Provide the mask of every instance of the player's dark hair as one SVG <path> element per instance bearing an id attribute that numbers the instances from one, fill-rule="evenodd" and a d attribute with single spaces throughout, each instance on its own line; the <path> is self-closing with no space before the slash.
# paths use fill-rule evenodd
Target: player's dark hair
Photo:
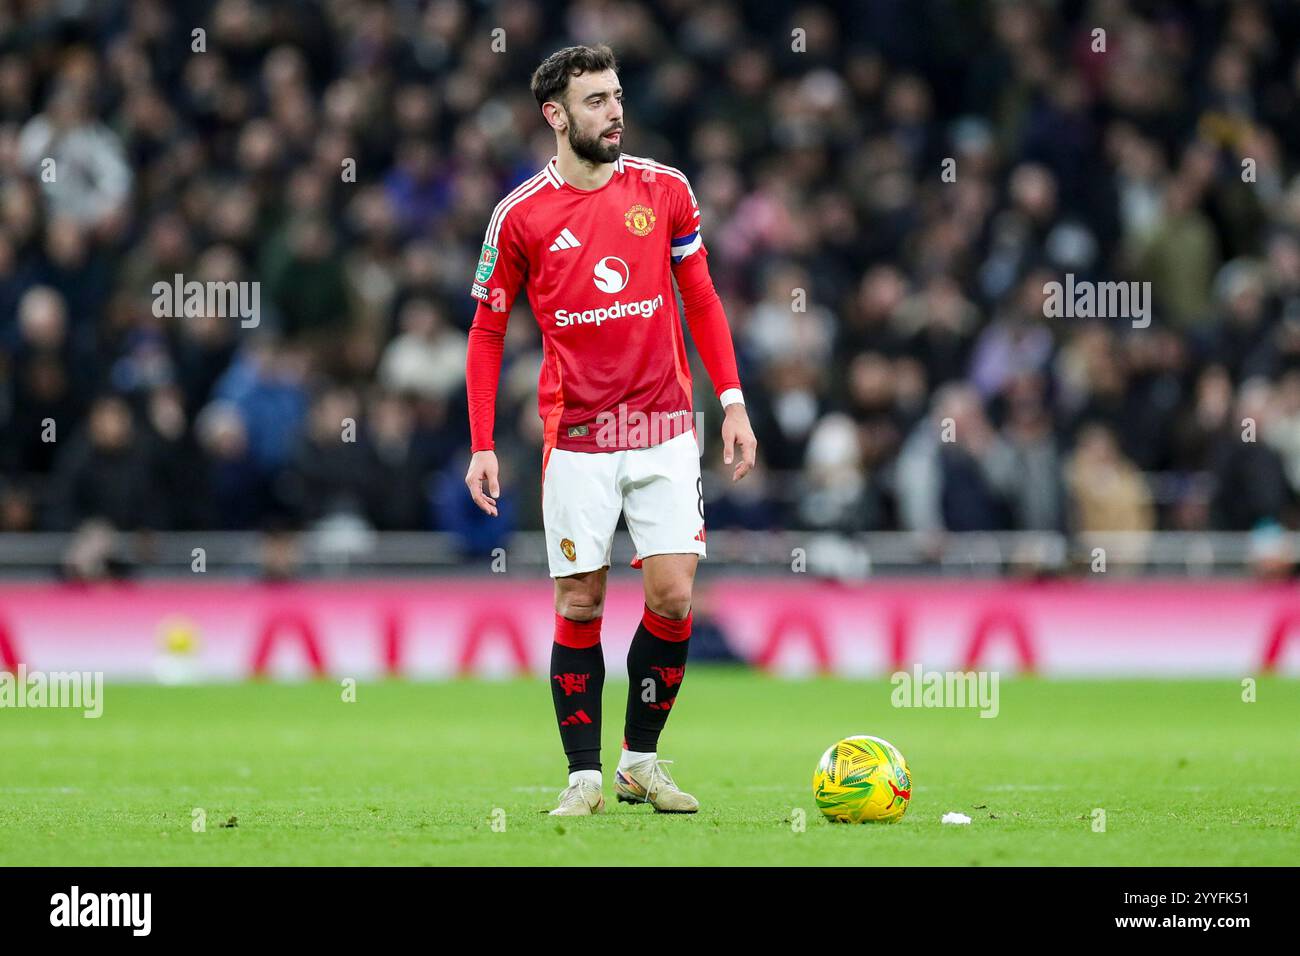
<path id="1" fill-rule="evenodd" d="M 614 53 L 607 45 L 571 46 L 557 51 L 546 58 L 536 69 L 531 80 L 531 88 L 540 108 L 548 100 L 562 100 L 569 84 L 570 78 L 591 72 L 599 72 L 618 69 Z"/>

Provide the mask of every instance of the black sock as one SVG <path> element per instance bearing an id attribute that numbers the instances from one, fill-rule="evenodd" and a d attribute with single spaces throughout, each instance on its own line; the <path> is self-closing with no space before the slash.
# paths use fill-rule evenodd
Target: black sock
<path id="1" fill-rule="evenodd" d="M 601 617 L 585 623 L 572 621 L 556 614 L 555 641 L 552 648 L 550 670 L 553 701 L 562 742 L 569 764 L 569 771 L 601 770 L 600 755 L 601 702 L 605 670 L 602 648 L 599 642 Z"/>
<path id="2" fill-rule="evenodd" d="M 629 651 L 627 663 L 630 684 L 625 718 L 624 749 L 640 752 L 654 752 L 683 679 L 691 630 L 691 615 L 680 621 L 664 617 L 646 607 Z"/>

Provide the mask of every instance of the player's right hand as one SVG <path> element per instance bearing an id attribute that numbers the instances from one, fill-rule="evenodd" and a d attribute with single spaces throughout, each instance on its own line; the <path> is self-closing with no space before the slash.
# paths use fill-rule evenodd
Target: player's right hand
<path id="1" fill-rule="evenodd" d="M 473 453 L 465 479 L 472 498 L 481 510 L 494 517 L 498 516 L 497 499 L 500 495 L 498 476 L 498 463 L 494 450 L 483 450 Z M 483 493 L 483 481 L 487 482 L 488 494 Z"/>

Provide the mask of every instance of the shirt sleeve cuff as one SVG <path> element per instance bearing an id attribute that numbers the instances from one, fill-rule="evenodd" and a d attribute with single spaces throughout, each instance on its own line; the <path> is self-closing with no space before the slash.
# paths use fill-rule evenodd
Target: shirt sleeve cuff
<path id="1" fill-rule="evenodd" d="M 721 404 L 724 409 L 729 405 L 737 403 L 744 405 L 743 395 L 741 389 L 737 388 L 730 388 L 724 390 L 719 397 Z"/>

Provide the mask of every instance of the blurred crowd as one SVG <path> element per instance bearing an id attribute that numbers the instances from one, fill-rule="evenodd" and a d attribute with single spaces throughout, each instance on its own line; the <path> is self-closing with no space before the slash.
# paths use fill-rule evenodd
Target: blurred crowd
<path id="1" fill-rule="evenodd" d="M 993 2 L 849 0 L 823 5 L 661 1 L 274 0 L 28 0 L 0 5 L 0 530 L 322 527 L 453 530 L 479 550 L 515 528 L 539 528 L 538 331 L 522 296 L 510 323 L 497 422 L 506 493 L 500 522 L 479 517 L 462 485 L 468 454 L 464 369 L 473 267 L 493 205 L 550 157 L 554 142 L 527 88 L 532 69 L 551 50 L 573 42 L 609 42 L 620 59 L 630 150 L 682 168 L 699 196 L 711 270 L 731 320 L 762 467 L 736 487 L 724 480 L 716 438 L 704 444 L 710 527 L 870 530 L 1242 530 L 1297 526 L 1300 445 L 1300 5 L 1277 2 Z M 1151 282 L 1153 320 L 1046 318 L 1044 286 L 1065 277 Z M 157 316 L 154 285 L 174 278 L 261 283 L 258 326 L 220 315 Z M 715 435 L 718 412 L 702 368 L 696 368 L 697 404 Z"/>

